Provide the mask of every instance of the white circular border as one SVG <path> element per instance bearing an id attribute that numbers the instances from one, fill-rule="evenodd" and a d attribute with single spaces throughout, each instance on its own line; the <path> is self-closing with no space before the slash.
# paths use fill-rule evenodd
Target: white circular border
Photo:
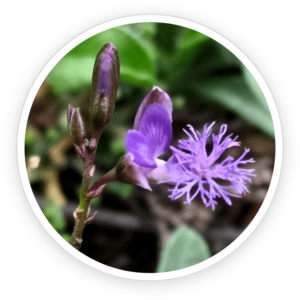
<path id="1" fill-rule="evenodd" d="M 38 76 L 30 90 L 23 108 L 19 125 L 17 151 L 21 180 L 27 197 L 32 208 L 37 217 L 46 230 L 59 245 L 75 257 L 86 264 L 100 271 L 123 278 L 141 280 L 161 280 L 177 278 L 200 271 L 216 263 L 231 253 L 245 241 L 259 224 L 270 205 L 275 193 L 279 179 L 282 164 L 283 148 L 282 130 L 279 116 L 274 99 L 264 79 L 254 65 L 245 54 L 229 41 L 219 34 L 204 26 L 187 20 L 175 17 L 159 15 L 137 15 L 118 19 L 103 23 L 88 30 L 73 39 L 66 45 L 56 53 L 46 65 Z M 207 35 L 221 44 L 237 56 L 244 64 L 254 76 L 262 90 L 269 106 L 273 121 L 275 133 L 275 164 L 271 182 L 266 196 L 260 209 L 248 227 L 244 230 L 242 234 L 227 247 L 219 253 L 205 261 L 196 265 L 180 270 L 162 273 L 139 273 L 120 270 L 107 266 L 96 261 L 81 253 L 66 242 L 54 229 L 47 220 L 38 205 L 31 188 L 26 171 L 24 144 L 27 121 L 32 104 L 37 93 L 42 83 L 48 74 L 64 55 L 86 39 L 98 33 L 111 28 L 133 23 L 142 23 L 149 22 L 168 23 L 189 28 Z"/>

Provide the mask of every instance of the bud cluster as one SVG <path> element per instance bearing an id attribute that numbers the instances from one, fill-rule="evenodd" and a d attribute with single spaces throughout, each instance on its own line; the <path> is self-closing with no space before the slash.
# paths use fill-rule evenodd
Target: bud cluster
<path id="1" fill-rule="evenodd" d="M 70 105 L 68 107 L 68 122 L 69 132 L 76 151 L 77 155 L 83 159 L 88 157 L 93 154 L 96 150 L 99 139 L 105 127 L 110 120 L 115 107 L 115 102 L 120 76 L 120 64 L 118 52 L 116 48 L 113 44 L 107 43 L 109 44 L 104 45 L 97 56 L 94 67 L 92 82 L 92 96 L 90 106 L 90 118 L 92 130 L 92 137 L 89 141 L 86 137 L 85 126 L 81 113 L 80 108 L 76 108 Z"/>

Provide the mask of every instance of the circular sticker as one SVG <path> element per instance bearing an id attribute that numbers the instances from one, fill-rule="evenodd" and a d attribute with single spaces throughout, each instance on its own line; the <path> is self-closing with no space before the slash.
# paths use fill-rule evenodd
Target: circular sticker
<path id="1" fill-rule="evenodd" d="M 239 246 L 254 230 L 267 210 L 274 195 L 280 173 L 282 158 L 282 135 L 279 117 L 274 100 L 262 76 L 248 58 L 233 44 L 215 32 L 199 24 L 173 17 L 148 15 L 123 18 L 99 25 L 81 34 L 66 45 L 48 62 L 32 86 L 24 107 L 20 123 L 18 141 L 18 157 L 21 176 L 26 195 L 36 215 L 49 234 L 66 250 L 81 261 L 103 272 L 130 279 L 155 280 L 175 278 L 202 270 L 224 258 Z"/>

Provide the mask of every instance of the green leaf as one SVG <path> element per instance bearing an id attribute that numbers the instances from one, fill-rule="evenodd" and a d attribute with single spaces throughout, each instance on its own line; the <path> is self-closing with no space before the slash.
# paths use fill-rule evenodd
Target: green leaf
<path id="1" fill-rule="evenodd" d="M 29 146 L 33 144 L 36 140 L 36 134 L 34 130 L 29 127 L 28 129 L 28 126 L 25 134 L 25 146 Z"/>
<path id="2" fill-rule="evenodd" d="M 71 234 L 64 233 L 60 235 L 69 243 L 71 242 L 71 236 L 72 238 Z"/>
<path id="3" fill-rule="evenodd" d="M 43 212 L 45 216 L 49 222 L 54 228 L 58 233 L 63 233 L 66 228 L 66 222 L 65 217 L 63 214 L 62 208 L 54 199 L 50 199 L 45 203 L 47 203 L 44 209 L 43 208 Z"/>
<path id="4" fill-rule="evenodd" d="M 257 82 L 249 70 L 242 64 L 242 69 L 244 77 L 249 87 L 252 91 L 256 97 L 259 102 L 261 103 L 262 107 L 264 107 L 266 111 L 269 111 L 269 108 L 267 102 L 261 89 Z"/>
<path id="5" fill-rule="evenodd" d="M 174 52 L 178 49 L 178 45 L 180 41 L 182 36 L 186 29 L 183 27 L 171 24 L 159 23 L 157 25 L 156 39 L 157 47 L 165 51 L 169 54 Z"/>
<path id="6" fill-rule="evenodd" d="M 191 44 L 186 43 L 186 46 L 181 48 L 181 52 L 176 56 L 176 60 L 173 68 L 169 70 L 166 79 L 169 83 L 170 89 L 173 93 L 182 93 L 182 91 L 186 91 L 186 86 L 194 88 L 193 85 L 197 86 L 205 79 L 213 77 L 220 73 L 223 74 L 229 74 L 233 72 L 236 74 L 238 68 L 240 68 L 240 62 L 233 54 L 224 47 L 211 39 L 205 38 L 201 44 L 199 38 L 199 43 Z M 186 51 L 182 50 L 186 48 Z"/>
<path id="7" fill-rule="evenodd" d="M 162 255 L 160 262 L 158 266 L 157 272 L 166 272 L 173 271 L 189 267 L 199 263 L 207 259 L 211 256 L 209 248 L 207 244 L 197 231 L 191 228 L 186 226 L 182 226 L 175 230 L 171 236 L 170 239 L 164 249 Z"/>
<path id="8" fill-rule="evenodd" d="M 152 44 L 142 38 L 125 26 L 110 29 L 100 33 L 86 40 L 73 49 L 61 59 L 48 75 L 46 80 L 52 87 L 54 92 L 59 93 L 70 91 L 78 91 L 91 86 L 91 82 L 93 67 L 96 57 L 101 48 L 107 43 L 113 43 L 118 48 L 121 65 L 121 80 L 132 84 L 144 86 L 148 88 L 156 83 L 155 68 L 155 52 Z"/>
<path id="9" fill-rule="evenodd" d="M 203 102 L 207 102 L 209 104 L 216 104 L 229 110 L 235 113 L 250 123 L 259 128 L 269 135 L 274 138 L 274 131 L 272 119 L 269 109 L 265 107 L 248 86 L 244 79 L 240 77 L 232 76 L 230 77 L 226 77 L 213 79 L 201 82 L 195 91 L 197 95 L 201 98 Z"/>
<path id="10" fill-rule="evenodd" d="M 180 60 L 181 60 L 181 64 L 187 64 L 195 58 L 195 57 L 198 53 L 199 47 L 203 45 L 204 43 L 205 42 L 210 40 L 211 39 L 207 36 L 199 32 L 189 29 L 187 29 L 183 35 L 179 44 L 179 48 L 178 48 Z"/>
<path id="11" fill-rule="evenodd" d="M 132 195 L 134 188 L 132 185 L 127 184 L 120 182 L 112 182 L 106 185 L 106 191 L 115 195 L 119 197 L 120 199 L 125 200 L 130 199 L 128 198 Z"/>

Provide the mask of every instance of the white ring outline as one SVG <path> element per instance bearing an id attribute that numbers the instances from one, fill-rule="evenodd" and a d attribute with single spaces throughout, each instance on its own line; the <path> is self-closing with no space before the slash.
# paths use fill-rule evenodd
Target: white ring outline
<path id="1" fill-rule="evenodd" d="M 73 39 L 60 49 L 50 60 L 45 66 L 35 80 L 27 96 L 22 112 L 19 125 L 17 145 L 17 152 L 20 175 L 24 190 L 28 200 L 36 216 L 46 230 L 57 243 L 64 249 L 82 262 L 96 269 L 105 273 L 127 279 L 144 280 L 163 280 L 176 278 L 192 274 L 205 269 L 215 264 L 227 256 L 239 247 L 251 234 L 259 224 L 268 209 L 275 194 L 279 180 L 282 165 L 283 149 L 283 141 L 281 124 L 279 114 L 271 92 L 262 76 L 255 66 L 245 54 L 238 48 L 224 37 L 212 30 L 204 26 L 191 21 L 176 17 L 161 15 L 136 15 L 112 20 L 96 26 L 82 33 Z M 202 263 L 180 270 L 162 273 L 141 273 L 125 271 L 107 266 L 92 259 L 78 251 L 66 242 L 55 230 L 47 220 L 39 207 L 31 189 L 26 170 L 24 144 L 27 121 L 32 104 L 40 86 L 48 74 L 63 56 L 80 43 L 93 35 L 111 28 L 133 23 L 142 23 L 144 22 L 151 22 L 168 23 L 189 28 L 207 35 L 221 44 L 237 56 L 253 75 L 263 92 L 267 101 L 272 117 L 275 134 L 275 163 L 271 182 L 267 194 L 263 203 L 258 212 L 252 221 L 239 237 L 228 246 L 220 252 Z"/>

